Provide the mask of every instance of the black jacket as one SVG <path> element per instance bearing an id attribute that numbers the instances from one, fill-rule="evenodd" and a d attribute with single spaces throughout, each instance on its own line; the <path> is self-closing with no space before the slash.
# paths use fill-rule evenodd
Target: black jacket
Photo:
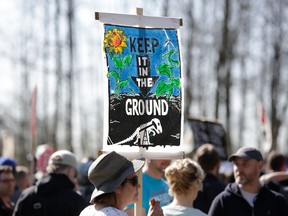
<path id="1" fill-rule="evenodd" d="M 18 200 L 15 207 L 13 216 L 78 216 L 82 210 L 86 207 L 86 203 L 84 199 L 78 194 L 74 190 L 74 185 L 65 174 L 47 174 L 37 182 L 35 186 L 30 187 L 24 190 Z"/>
<path id="2" fill-rule="evenodd" d="M 214 198 L 223 191 L 224 191 L 225 187 L 225 184 L 218 179 L 217 177 L 210 173 L 206 173 L 205 177 L 203 181 L 203 187 L 202 191 L 199 191 L 196 199 L 194 200 L 193 205 L 195 208 L 199 209 L 207 214 Z"/>
<path id="3" fill-rule="evenodd" d="M 262 186 L 256 197 L 254 201 L 254 207 L 251 207 L 248 203 L 242 196 L 239 188 L 236 183 L 232 183 L 227 186 L 224 191 L 215 198 L 210 208 L 208 216 L 288 216 L 288 201 L 283 195 L 270 190 L 266 186 Z"/>
<path id="4" fill-rule="evenodd" d="M 288 199 L 288 180 L 284 180 L 279 182 L 275 181 L 271 181 L 265 185 L 267 186 L 267 187 L 272 190 L 282 194 Z"/>
<path id="5" fill-rule="evenodd" d="M 12 216 L 14 203 L 11 202 L 11 204 L 12 208 L 7 208 L 1 198 L 0 199 L 0 216 Z"/>

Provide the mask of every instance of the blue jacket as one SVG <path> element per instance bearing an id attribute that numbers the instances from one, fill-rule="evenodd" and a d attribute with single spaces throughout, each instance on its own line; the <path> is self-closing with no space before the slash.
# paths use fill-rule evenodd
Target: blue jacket
<path id="1" fill-rule="evenodd" d="M 227 186 L 223 192 L 216 197 L 213 201 L 208 214 L 210 216 L 288 216 L 288 201 L 283 195 L 273 191 L 269 190 L 266 186 L 262 186 L 257 195 L 254 201 L 254 207 L 251 207 L 248 203 L 242 196 L 239 188 L 236 183 L 232 183 Z"/>

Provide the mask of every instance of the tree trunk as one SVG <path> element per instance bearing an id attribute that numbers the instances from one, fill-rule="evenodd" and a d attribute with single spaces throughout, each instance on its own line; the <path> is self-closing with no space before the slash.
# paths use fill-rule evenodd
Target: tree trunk
<path id="1" fill-rule="evenodd" d="M 231 144 L 230 139 L 230 115 L 231 117 L 230 108 L 231 103 L 230 100 L 230 96 L 231 82 L 232 84 L 231 77 L 231 65 L 233 58 L 233 45 L 235 42 L 234 37 L 229 29 L 229 23 L 231 11 L 229 0 L 225 0 L 224 11 L 224 17 L 222 29 L 222 42 L 219 51 L 219 58 L 218 63 L 216 68 L 217 78 L 217 86 L 215 100 L 216 107 L 215 108 L 215 118 L 218 119 L 220 118 L 220 107 L 226 107 L 222 110 L 225 115 L 221 114 L 225 120 L 226 124 L 226 128 L 227 142 L 228 143 L 227 147 L 228 153 Z"/>
<path id="2" fill-rule="evenodd" d="M 73 117 L 74 119 L 73 112 L 73 106 L 74 90 L 73 86 L 74 74 L 74 4 L 73 0 L 68 0 L 68 11 L 67 15 L 68 29 L 68 34 L 69 54 L 69 63 L 67 77 L 67 93 L 68 97 L 67 106 L 66 111 L 67 109 L 66 126 L 66 141 L 67 149 L 71 151 L 73 151 Z"/>
<path id="3" fill-rule="evenodd" d="M 163 4 L 163 12 L 162 13 L 164 17 L 167 17 L 169 13 L 170 0 L 165 0 Z"/>
<path id="4" fill-rule="evenodd" d="M 189 117 L 190 113 L 190 108 L 193 96 L 191 87 L 192 79 L 192 69 L 191 71 L 193 58 L 192 56 L 193 42 L 193 37 L 191 36 L 187 37 L 186 44 L 186 55 L 185 55 L 187 62 L 186 60 L 186 65 L 183 66 L 183 67 L 185 74 L 186 79 L 185 86 L 185 90 L 184 88 L 185 93 L 184 114 L 184 118 L 185 120 Z M 187 18 L 188 30 L 191 31 L 193 30 L 194 26 L 193 9 L 193 5 L 192 1 L 188 1 L 187 7 L 186 8 Z"/>
<path id="5" fill-rule="evenodd" d="M 272 67 L 271 92 L 271 116 L 272 138 L 272 145 L 271 150 L 277 150 L 277 142 L 278 138 L 279 130 L 281 126 L 285 115 L 287 111 L 288 101 L 286 96 L 284 101 L 282 98 L 288 93 L 281 93 L 281 88 L 286 89 L 282 87 L 287 85 L 287 83 L 282 83 L 281 81 L 283 78 L 281 73 L 282 71 L 282 63 L 283 53 L 282 51 L 284 42 L 283 41 L 284 34 L 283 29 L 284 17 L 283 6 L 282 1 L 276 2 L 271 2 L 272 6 L 271 9 L 274 14 L 273 18 L 275 31 L 274 29 L 273 33 L 274 39 L 273 48 L 274 54 L 272 60 Z"/>
<path id="6" fill-rule="evenodd" d="M 219 51 L 219 59 L 216 68 L 217 80 L 217 84 L 215 100 L 215 118 L 218 119 L 219 117 L 220 107 L 223 102 L 222 100 L 226 98 L 227 96 L 225 90 L 226 90 L 225 86 L 227 82 L 226 80 L 227 76 L 227 70 L 229 46 L 229 29 L 230 9 L 230 5 L 229 0 L 225 0 L 224 12 L 224 16 L 222 28 L 222 42 Z"/>
<path id="7" fill-rule="evenodd" d="M 43 32 L 44 32 L 43 55 L 43 95 L 45 95 L 45 100 L 43 100 L 43 134 L 46 140 L 46 142 L 49 142 L 49 129 L 48 125 L 49 125 L 48 119 L 48 115 L 49 95 L 48 91 L 49 89 L 49 78 L 48 80 L 49 74 L 49 68 L 48 70 L 49 64 L 49 59 L 48 61 L 49 55 L 49 46 L 50 48 L 49 39 L 49 27 L 50 21 L 49 23 L 50 15 L 49 4 L 49 0 L 45 0 L 43 4 L 44 10 L 44 15 Z"/>
<path id="8" fill-rule="evenodd" d="M 277 141 L 280 125 L 281 127 L 282 121 L 278 116 L 279 112 L 278 108 L 279 104 L 279 90 L 278 90 L 280 82 L 281 58 L 281 50 L 279 42 L 281 43 L 281 41 L 276 40 L 274 46 L 274 56 L 272 60 L 272 70 L 271 91 L 271 117 L 272 137 L 272 145 L 271 150 L 275 150 L 277 147 Z"/>
<path id="9" fill-rule="evenodd" d="M 53 126 L 51 132 L 51 142 L 52 146 L 56 151 L 58 142 L 57 137 L 58 128 L 60 117 L 59 119 L 60 114 L 60 110 L 61 104 L 60 104 L 62 97 L 61 99 L 62 91 L 62 83 L 63 85 L 62 78 L 62 48 L 60 34 L 59 35 L 60 23 L 61 3 L 57 0 L 55 0 L 55 20 L 54 25 L 55 45 L 55 61 L 56 69 L 55 67 L 56 87 L 54 99 L 55 107 L 55 112 L 53 118 Z"/>

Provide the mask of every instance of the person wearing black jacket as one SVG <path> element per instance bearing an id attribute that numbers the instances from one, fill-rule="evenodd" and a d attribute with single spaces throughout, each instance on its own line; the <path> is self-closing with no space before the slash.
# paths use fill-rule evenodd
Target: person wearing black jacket
<path id="1" fill-rule="evenodd" d="M 207 214 L 214 198 L 224 190 L 226 186 L 223 182 L 218 179 L 218 176 L 221 159 L 216 147 L 211 144 L 207 143 L 200 146 L 196 151 L 194 156 L 196 161 L 200 164 L 205 173 L 205 177 L 203 181 L 203 187 L 202 191 L 199 191 L 196 199 L 194 200 L 193 205 L 196 208 L 201 210 Z"/>
<path id="2" fill-rule="evenodd" d="M 77 162 L 74 154 L 66 150 L 61 150 L 52 154 L 49 160 L 47 168 L 48 173 L 38 180 L 35 185 L 28 188 L 23 191 L 16 204 L 14 211 L 13 216 L 73 216 L 78 216 L 80 213 L 87 205 L 87 204 L 82 196 L 75 192 L 75 182 L 77 175 Z"/>
<path id="3" fill-rule="evenodd" d="M 13 193 L 15 186 L 15 178 L 13 172 L 13 167 L 9 165 L 0 165 L 0 216 L 11 216 L 13 212 L 14 207 L 14 203 L 12 202 L 11 201 L 11 196 Z"/>
<path id="4" fill-rule="evenodd" d="M 281 194 L 270 190 L 259 181 L 260 174 L 263 167 L 263 158 L 261 154 L 257 149 L 248 147 L 241 148 L 234 154 L 229 157 L 229 161 L 234 162 L 234 172 L 235 182 L 228 185 L 223 192 L 218 195 L 213 201 L 208 214 L 210 216 L 260 216 L 287 216 L 288 212 L 288 200 Z"/>
<path id="5" fill-rule="evenodd" d="M 284 154 L 276 152 L 277 151 L 273 151 L 269 153 L 267 160 L 267 171 L 268 176 L 270 173 L 273 175 L 272 173 L 277 176 L 277 173 L 286 173 L 286 178 L 285 178 L 278 180 L 277 177 L 273 178 L 269 181 L 265 182 L 266 186 L 270 189 L 283 194 L 287 199 L 288 197 L 288 177 L 286 161 Z"/>

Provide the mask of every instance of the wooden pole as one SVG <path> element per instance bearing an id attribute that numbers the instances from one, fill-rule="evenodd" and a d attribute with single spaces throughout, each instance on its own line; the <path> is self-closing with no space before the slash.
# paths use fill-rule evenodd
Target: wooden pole
<path id="1" fill-rule="evenodd" d="M 32 183 L 33 181 L 34 172 L 35 164 L 34 156 L 35 154 L 35 141 L 36 123 L 36 108 L 37 90 L 37 86 L 35 86 L 32 93 L 31 108 L 30 128 L 31 130 L 31 148 L 30 152 L 31 156 L 30 173 L 30 179 Z"/>
<path id="2" fill-rule="evenodd" d="M 145 216 L 143 215 L 142 214 L 142 197 L 143 191 L 142 176 L 142 167 L 137 173 L 138 178 L 140 186 L 139 190 L 138 191 L 139 195 L 138 193 L 138 200 L 135 204 L 134 215 L 139 216 Z"/>
<path id="3" fill-rule="evenodd" d="M 139 181 L 140 186 L 139 191 L 138 200 L 135 204 L 134 213 L 134 215 L 139 216 L 145 216 L 143 215 L 142 214 L 142 196 L 143 192 L 142 177 L 142 167 L 137 173 Z M 143 16 L 143 8 L 136 8 L 136 14 L 139 16 Z M 140 152 L 144 149 L 140 148 Z M 139 23 L 139 26 L 141 26 L 141 23 Z"/>

